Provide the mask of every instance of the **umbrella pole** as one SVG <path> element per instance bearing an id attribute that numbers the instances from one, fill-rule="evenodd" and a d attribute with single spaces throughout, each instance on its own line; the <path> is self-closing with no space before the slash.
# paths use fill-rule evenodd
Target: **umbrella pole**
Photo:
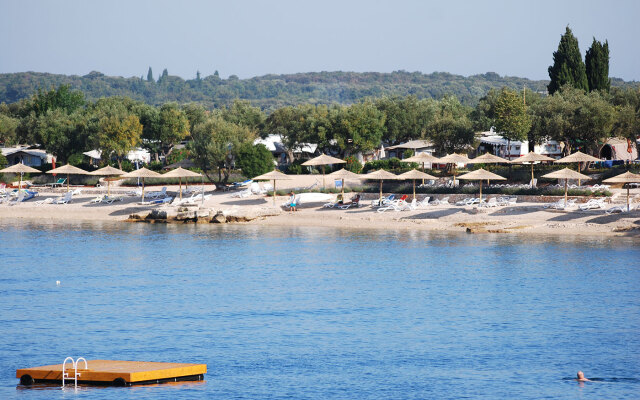
<path id="1" fill-rule="evenodd" d="M 484 181 L 480 180 L 479 197 L 479 204 L 483 203 L 482 202 L 482 192 L 483 182 Z"/>
<path id="2" fill-rule="evenodd" d="M 20 175 L 19 188 L 18 192 L 22 191 L 21 190 L 21 188 L 22 182 L 23 174 L 21 171 Z"/>
<path id="3" fill-rule="evenodd" d="M 182 194 L 181 181 L 181 177 L 179 177 L 179 188 L 180 200 L 182 200 Z"/>
<path id="4" fill-rule="evenodd" d="M 422 166 L 422 172 L 425 173 L 425 164 L 423 161 Z M 422 185 L 426 184 L 425 183 L 425 179 L 423 177 L 422 181 Z"/>
<path id="5" fill-rule="evenodd" d="M 142 189 L 141 202 L 144 203 L 144 187 L 145 189 L 144 181 L 145 183 L 144 179 L 145 179 L 143 176 L 142 181 Z"/>
<path id="6" fill-rule="evenodd" d="M 415 185 L 415 179 L 413 179 L 413 200 L 417 199 L 416 198 Z"/>
<path id="7" fill-rule="evenodd" d="M 344 178 L 342 178 L 342 183 L 341 187 L 342 191 L 342 201 L 344 205 Z"/>
<path id="8" fill-rule="evenodd" d="M 67 191 L 71 190 L 69 188 L 70 181 L 69 183 L 69 174 L 67 174 Z"/>
<path id="9" fill-rule="evenodd" d="M 326 189 L 325 182 L 325 167 L 326 166 L 322 165 L 323 181 L 323 190 Z"/>
<path id="10" fill-rule="evenodd" d="M 535 186 L 534 174 L 533 161 L 531 164 L 531 187 L 534 188 Z"/>
<path id="11" fill-rule="evenodd" d="M 110 180 L 108 180 L 108 178 L 109 177 L 105 178 L 107 180 L 108 186 L 108 196 L 110 196 Z"/>
<path id="12" fill-rule="evenodd" d="M 630 210 L 629 195 L 629 184 L 627 184 L 627 212 L 631 211 Z"/>
<path id="13" fill-rule="evenodd" d="M 567 200 L 568 184 L 568 179 L 565 179 L 565 199 L 564 197 L 565 203 L 565 209 L 567 205 Z"/>
<path id="14" fill-rule="evenodd" d="M 381 205 L 382 199 L 382 188 L 383 180 L 380 180 L 379 189 L 380 194 L 379 195 L 379 204 L 381 207 L 382 203 Z"/>
<path id="15" fill-rule="evenodd" d="M 274 189 L 273 198 L 273 204 L 275 207 L 276 203 L 276 181 L 274 178 L 273 183 L 273 191 Z"/>
<path id="16" fill-rule="evenodd" d="M 581 162 L 579 162 L 578 165 L 578 172 L 581 172 Z M 582 180 L 578 179 L 578 186 L 581 186 L 581 181 Z"/>

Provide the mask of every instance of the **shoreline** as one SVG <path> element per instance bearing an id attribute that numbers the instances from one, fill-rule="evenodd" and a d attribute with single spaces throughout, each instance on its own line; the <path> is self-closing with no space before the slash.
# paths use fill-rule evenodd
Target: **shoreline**
<path id="1" fill-rule="evenodd" d="M 194 212 L 207 215 L 207 219 L 203 222 L 201 217 L 198 223 L 207 223 L 216 213 L 221 212 L 229 219 L 242 222 L 229 222 L 235 225 L 248 225 L 282 227 L 301 227 L 349 228 L 365 230 L 417 231 L 452 233 L 527 235 L 567 235 L 584 237 L 595 236 L 640 238 L 640 211 L 607 215 L 603 209 L 586 211 L 574 210 L 563 211 L 543 209 L 541 203 L 526 202 L 513 205 L 494 208 L 480 208 L 473 206 L 428 206 L 410 211 L 389 211 L 381 213 L 370 207 L 370 199 L 362 201 L 362 207 L 344 210 L 322 208 L 322 204 L 303 206 L 298 212 L 289 212 L 273 206 L 273 201 L 271 197 L 253 195 L 246 198 L 232 197 L 235 192 L 214 192 L 203 204 L 199 202 L 188 208 L 188 215 L 193 216 Z M 57 192 L 42 192 L 38 198 L 12 206 L 0 204 L 0 220 L 22 220 L 32 222 L 126 222 L 131 215 L 138 215 L 142 220 L 153 210 L 164 211 L 169 218 L 176 217 L 179 208 L 171 205 L 151 206 L 138 204 L 139 198 L 125 196 L 123 201 L 110 204 L 92 204 L 91 200 L 95 198 L 95 190 L 87 188 L 89 193 L 75 196 L 69 204 L 63 205 L 48 204 L 36 205 L 35 200 L 60 196 Z M 280 205 L 288 199 L 284 196 L 278 196 L 275 204 Z M 194 218 L 187 218 L 172 223 L 194 223 Z M 173 194 L 179 188 L 171 186 L 167 189 Z M 147 188 L 151 192 L 157 188 Z"/>

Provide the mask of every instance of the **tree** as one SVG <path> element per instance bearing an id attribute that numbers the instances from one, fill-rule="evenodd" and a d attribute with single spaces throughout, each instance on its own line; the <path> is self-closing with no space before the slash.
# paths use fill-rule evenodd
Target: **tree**
<path id="1" fill-rule="evenodd" d="M 222 118 L 229 122 L 246 126 L 252 130 L 257 131 L 263 129 L 266 117 L 260 108 L 252 106 L 250 102 L 245 100 L 239 100 L 235 99 L 231 106 L 222 108 Z"/>
<path id="2" fill-rule="evenodd" d="M 427 127 L 427 136 L 434 144 L 439 153 L 449 153 L 461 151 L 468 147 L 474 143 L 474 133 L 472 124 L 469 118 L 471 111 L 470 109 L 462 105 L 456 97 L 448 96 L 437 102 L 437 106 L 436 113 L 433 120 Z"/>
<path id="3" fill-rule="evenodd" d="M 112 114 L 103 116 L 99 121 L 99 129 L 95 139 L 99 148 L 102 150 L 103 157 L 108 157 L 115 156 L 117 160 L 119 168 L 122 168 L 122 160 L 126 157 L 127 153 L 135 148 L 140 142 L 143 127 L 140 123 L 138 117 L 133 114 L 123 113 L 114 113 Z"/>
<path id="4" fill-rule="evenodd" d="M 20 120 L 9 115 L 4 114 L 0 112 L 0 143 L 4 146 L 11 145 L 17 143 L 18 136 L 17 135 L 17 129 L 20 123 Z"/>
<path id="5" fill-rule="evenodd" d="M 590 91 L 598 90 L 608 92 L 610 88 L 611 81 L 609 77 L 609 53 L 608 40 L 603 44 L 594 38 L 591 47 L 587 50 L 585 58 L 587 80 Z"/>
<path id="6" fill-rule="evenodd" d="M 254 144 L 248 142 L 238 146 L 236 153 L 236 166 L 241 169 L 242 173 L 245 177 L 250 178 L 266 173 L 274 169 L 274 159 L 272 153 L 262 144 L 252 145 Z"/>
<path id="7" fill-rule="evenodd" d="M 225 174 L 224 181 L 228 180 L 229 174 L 228 170 L 233 160 L 233 149 L 243 143 L 252 142 L 256 136 L 249 128 L 226 121 L 219 114 L 213 114 L 206 121 L 195 126 L 192 135 L 192 139 L 189 144 L 189 148 L 192 152 L 194 157 L 193 161 L 198 167 L 202 169 L 203 173 L 211 180 L 211 172 L 217 169 L 218 173 L 218 180 L 222 181 L 222 174 Z"/>
<path id="8" fill-rule="evenodd" d="M 563 86 L 567 84 L 573 87 L 587 91 L 589 88 L 586 73 L 586 68 L 581 56 L 577 39 L 572 33 L 571 29 L 567 26 L 565 33 L 561 38 L 557 51 L 553 53 L 554 64 L 547 69 L 551 80 L 548 86 L 548 94 L 553 94 Z"/>
<path id="9" fill-rule="evenodd" d="M 345 156 L 351 155 L 360 152 L 372 150 L 379 147 L 384 131 L 385 116 L 370 100 L 365 102 L 357 103 L 347 107 L 335 108 L 331 114 L 334 138 Z"/>
<path id="10" fill-rule="evenodd" d="M 201 104 L 195 103 L 187 103 L 182 106 L 182 109 L 189 122 L 189 133 L 193 132 L 195 126 L 205 121 L 207 114 L 206 110 Z"/>
<path id="11" fill-rule="evenodd" d="M 524 101 L 515 91 L 505 88 L 503 88 L 496 100 L 493 106 L 494 125 L 497 131 L 503 138 L 507 139 L 507 149 L 510 149 L 510 141 L 523 141 L 527 140 L 527 134 L 531 127 L 531 121 L 525 106 Z"/>
<path id="12" fill-rule="evenodd" d="M 38 117 L 36 121 L 35 130 L 35 135 L 36 141 L 53 154 L 61 162 L 68 161 L 69 156 L 76 152 L 85 150 L 87 143 L 87 132 L 85 128 L 83 115 L 78 112 L 69 115 L 63 110 L 58 108 L 48 110 L 45 114 Z"/>
<path id="13" fill-rule="evenodd" d="M 154 82 L 152 69 L 153 68 L 149 67 L 147 75 L 147 81 L 150 82 Z"/>
<path id="14" fill-rule="evenodd" d="M 155 136 L 154 139 L 158 141 L 163 157 L 167 154 L 175 144 L 186 138 L 189 134 L 189 121 L 183 110 L 179 107 L 177 103 L 166 103 L 161 106 L 159 112 L 157 122 L 157 126 L 154 132 Z"/>
<path id="15" fill-rule="evenodd" d="M 385 131 L 382 138 L 387 142 L 394 144 L 424 137 L 428 124 L 432 120 L 435 109 L 433 100 L 419 100 L 414 96 L 409 96 L 405 97 L 384 97 L 375 101 L 377 108 L 385 114 Z"/>
<path id="16" fill-rule="evenodd" d="M 168 70 L 165 68 L 162 73 L 158 80 L 158 82 L 161 82 L 165 80 L 168 76 Z"/>

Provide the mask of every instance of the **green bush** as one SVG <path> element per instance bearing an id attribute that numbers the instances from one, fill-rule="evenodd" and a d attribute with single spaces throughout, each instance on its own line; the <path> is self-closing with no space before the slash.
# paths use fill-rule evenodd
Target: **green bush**
<path id="1" fill-rule="evenodd" d="M 8 163 L 8 161 L 5 156 L 0 153 L 0 169 L 2 169 L 6 167 Z"/>
<path id="2" fill-rule="evenodd" d="M 85 156 L 81 153 L 77 153 L 70 155 L 67 161 L 73 166 L 79 167 L 83 165 L 85 160 Z"/>
<path id="3" fill-rule="evenodd" d="M 134 166 L 132 162 L 127 159 L 126 159 L 121 162 L 122 169 L 121 167 L 121 169 L 126 172 L 130 172 L 134 170 Z M 116 162 L 113 166 L 117 168 L 118 168 L 118 164 Z"/>
<path id="4" fill-rule="evenodd" d="M 346 163 L 344 167 L 345 169 L 354 173 L 359 174 L 362 170 L 363 166 L 355 156 L 349 156 L 345 158 Z"/>
<path id="5" fill-rule="evenodd" d="M 418 163 L 411 163 L 401 162 L 401 160 L 395 157 L 388 159 L 380 160 L 376 160 L 365 163 L 362 173 L 366 173 L 373 170 L 383 169 L 397 174 L 405 172 L 410 170 L 414 168 L 419 168 Z"/>
<path id="6" fill-rule="evenodd" d="M 301 165 L 306 160 L 294 160 L 294 162 L 288 165 L 286 171 L 288 174 L 301 175 L 305 175 L 310 174 L 310 172 L 309 167 Z"/>
<path id="7" fill-rule="evenodd" d="M 153 161 L 149 163 L 148 167 L 150 170 L 158 172 L 162 170 L 163 166 L 164 166 L 162 162 L 158 161 Z"/>
<path id="8" fill-rule="evenodd" d="M 262 144 L 255 145 L 247 143 L 238 148 L 236 152 L 236 166 L 240 168 L 244 177 L 251 178 L 266 173 L 274 169 L 274 160 L 270 151 Z"/>
<path id="9" fill-rule="evenodd" d="M 186 148 L 183 148 L 179 149 L 173 149 L 170 154 L 166 157 L 167 164 L 173 164 L 183 160 L 183 159 L 187 159 L 191 157 L 191 152 Z"/>

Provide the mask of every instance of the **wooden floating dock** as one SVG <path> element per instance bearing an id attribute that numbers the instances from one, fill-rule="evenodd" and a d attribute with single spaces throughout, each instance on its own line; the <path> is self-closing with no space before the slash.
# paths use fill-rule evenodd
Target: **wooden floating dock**
<path id="1" fill-rule="evenodd" d="M 204 379 L 204 375 L 207 371 L 207 364 L 201 364 L 149 362 L 102 360 L 87 360 L 87 369 L 76 369 L 79 374 L 78 383 L 86 384 L 103 385 L 128 386 L 142 384 L 150 384 L 179 381 L 195 381 Z M 15 376 L 20 379 L 20 383 L 24 385 L 40 382 L 62 383 L 62 364 L 18 369 Z M 72 377 L 75 371 L 70 363 L 66 363 L 66 372 Z M 67 378 L 67 383 L 74 381 Z"/>

